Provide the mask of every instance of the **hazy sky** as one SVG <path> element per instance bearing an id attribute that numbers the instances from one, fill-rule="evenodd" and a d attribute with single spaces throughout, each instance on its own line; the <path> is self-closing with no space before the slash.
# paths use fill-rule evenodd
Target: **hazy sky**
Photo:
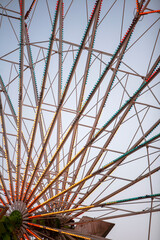
<path id="1" fill-rule="evenodd" d="M 96 133 L 134 93 L 140 86 L 152 66 L 159 55 L 160 38 L 159 33 L 160 22 L 159 13 L 152 13 L 142 17 L 135 27 L 106 102 L 97 125 Z M 130 25 L 136 13 L 136 0 L 116 0 L 103 0 L 94 46 L 87 83 L 85 89 L 82 106 L 114 53 Z M 136 100 L 130 111 L 124 119 L 93 171 L 97 170 L 126 152 L 159 119 L 159 75 L 151 83 Z M 111 217 L 108 221 L 116 224 L 107 237 L 116 240 L 132 240 L 136 239 L 145 240 L 159 240 L 160 234 L 160 214 L 156 212 L 151 214 L 144 214 L 130 217 L 112 218 L 112 216 L 146 210 L 151 208 L 151 203 L 148 199 L 131 204 L 113 205 L 113 209 L 109 208 L 102 211 L 89 211 L 84 214 L 93 217 Z M 89 205 L 117 190 L 141 175 L 145 174 L 159 166 L 159 140 L 129 156 L 82 204 Z M 79 45 L 82 39 L 95 1 L 75 0 L 64 0 L 63 51 L 62 93 L 65 87 L 71 67 L 79 49 Z M 39 95 L 45 66 L 45 59 L 47 55 L 48 41 L 50 37 L 53 18 L 55 10 L 56 0 L 39 0 L 35 5 L 29 17 L 26 21 L 28 28 L 38 92 Z M 1 44 L 0 53 L 1 59 L 0 72 L 16 113 L 18 113 L 18 82 L 19 44 L 20 28 L 18 19 L 5 17 L 0 15 L 1 37 Z M 104 79 L 104 80 L 84 112 L 80 119 L 75 142 L 76 142 L 72 156 L 76 155 L 86 143 L 88 136 L 93 125 L 109 82 L 113 75 L 114 63 Z M 76 115 L 88 51 L 84 49 L 63 104 L 61 131 L 61 141 Z M 42 108 L 44 134 L 46 134 L 58 104 L 58 41 L 53 44 L 54 53 L 51 59 Z M 27 50 L 25 46 L 24 72 L 23 119 L 22 127 L 27 143 L 29 144 L 35 113 L 36 105 L 31 80 L 31 74 L 28 65 Z M 159 193 L 160 174 L 158 172 L 145 180 L 110 198 L 105 202 Z M 82 179 L 122 116 L 123 111 L 118 117 L 94 143 L 88 151 L 80 170 L 77 180 Z M 15 151 L 17 130 L 4 96 L 2 94 L 3 105 L 5 110 L 8 136 L 11 159 L 16 165 L 16 156 Z M 47 147 L 49 160 L 53 156 L 57 145 L 57 124 Z M 70 136 L 60 154 L 60 171 L 64 168 L 67 162 L 68 151 L 71 140 Z M 85 183 L 84 187 L 78 195 L 75 204 L 90 189 L 89 185 L 93 186 L 102 176 L 98 175 L 93 180 Z M 19 12 L 18 1 L 6 1 L 0 0 L 0 6 Z M 40 135 L 38 131 L 32 156 L 36 160 L 41 147 Z M 160 2 L 156 0 L 151 0 L 146 11 L 160 9 Z M 77 161 L 69 170 L 69 181 L 71 181 L 78 165 Z M 24 168 L 27 155 L 23 146 L 22 149 L 22 165 Z M 158 126 L 145 140 L 150 138 L 159 133 Z M 7 11 L 7 14 L 19 18 L 19 13 Z M 158 197 L 153 203 L 153 207 L 159 206 Z M 28 9 L 32 1 L 26 1 L 25 8 Z M 55 38 L 60 38 L 58 30 Z M 51 171 L 55 171 L 54 164 Z M 6 163 L 3 159 L 4 168 Z M 3 145 L 1 140 L 0 145 Z"/>

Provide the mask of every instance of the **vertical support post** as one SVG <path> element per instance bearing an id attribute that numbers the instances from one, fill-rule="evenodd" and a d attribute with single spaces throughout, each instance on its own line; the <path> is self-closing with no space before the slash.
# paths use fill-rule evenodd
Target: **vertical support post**
<path id="1" fill-rule="evenodd" d="M 62 47 L 63 29 L 63 0 L 60 4 L 59 24 L 59 51 L 58 49 L 59 55 L 59 66 L 58 83 L 58 106 L 60 103 L 61 96 L 62 80 L 62 63 L 63 59 L 62 52 Z M 61 124 L 61 112 L 60 112 L 57 119 L 57 149 L 59 145 L 60 144 L 60 140 Z M 60 158 L 60 154 L 59 152 L 56 161 L 56 169 L 57 175 L 59 172 L 59 166 Z M 56 188 L 55 193 L 58 194 L 59 185 L 57 180 L 56 184 Z"/>
<path id="2" fill-rule="evenodd" d="M 25 4 L 25 0 L 20 0 L 20 40 L 20 53 L 19 74 L 19 104 L 18 109 L 17 128 L 17 155 L 16 174 L 16 198 L 17 202 L 19 198 L 20 178 L 21 160 L 21 146 L 22 128 L 22 113 L 23 95 L 23 77 L 24 59 L 24 33 L 25 27 L 24 18 Z"/>

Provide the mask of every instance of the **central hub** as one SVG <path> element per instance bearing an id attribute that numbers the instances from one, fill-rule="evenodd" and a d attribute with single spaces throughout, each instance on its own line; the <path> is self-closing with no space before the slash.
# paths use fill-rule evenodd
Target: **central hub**
<path id="1" fill-rule="evenodd" d="M 19 230 L 22 224 L 22 215 L 20 211 L 16 210 L 15 210 L 10 214 L 9 219 L 12 225 L 12 227 L 13 225 L 15 229 Z"/>

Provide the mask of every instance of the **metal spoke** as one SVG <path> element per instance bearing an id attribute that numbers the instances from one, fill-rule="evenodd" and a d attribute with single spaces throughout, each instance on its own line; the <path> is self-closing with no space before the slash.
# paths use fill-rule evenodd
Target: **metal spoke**
<path id="1" fill-rule="evenodd" d="M 8 139 L 7 141 L 6 126 L 4 116 L 4 112 L 2 107 L 1 94 L 0 96 L 0 114 L 2 127 L 3 135 L 4 142 L 5 148 L 5 155 L 7 163 L 7 166 L 9 178 L 10 192 L 12 201 L 14 202 L 15 198 L 14 193 L 13 181 L 12 174 L 11 162 L 9 154 Z"/>
<path id="2" fill-rule="evenodd" d="M 159 115 L 160 107 L 159 82 L 160 70 L 160 56 L 158 47 L 160 42 L 160 30 L 158 25 L 160 18 L 160 13 L 155 0 L 136 0 L 129 2 L 125 0 L 120 1 L 86 0 L 78 2 L 73 0 L 42 1 L 34 0 L 29 1 L 21 0 L 17 1 L 10 0 L 0 4 L 0 29 L 1 33 L 0 66 L 0 177 L 0 214 L 2 229 L 0 237 L 5 239 L 14 238 L 21 240 L 41 239 L 72 240 L 76 239 L 99 240 L 118 237 L 125 240 L 133 237 L 129 232 L 120 231 L 126 227 L 135 229 L 134 238 L 138 239 L 143 237 L 149 240 L 158 236 L 158 231 L 155 224 L 160 214 L 160 189 L 158 184 L 160 173 L 159 161 L 160 157 L 160 122 Z M 131 216 L 133 221 L 128 221 Z"/>
<path id="3" fill-rule="evenodd" d="M 43 157 L 45 146 L 46 146 L 48 142 L 53 129 L 60 110 L 70 84 L 77 65 L 81 54 L 82 52 L 83 45 L 85 45 L 85 42 L 89 31 L 93 22 L 94 17 L 96 9 L 101 6 L 100 5 L 101 1 L 99 0 L 97 3 L 88 25 L 87 29 L 83 38 L 82 41 L 79 51 L 75 60 L 72 68 L 68 79 L 61 99 L 57 109 L 55 115 L 53 119 L 46 137 L 46 139 L 40 155 L 35 168 L 34 172 L 30 181 L 30 185 L 31 185 L 34 177 L 35 172 L 39 165 L 42 157 Z M 60 147 L 62 147 L 65 142 L 70 134 L 74 126 L 80 117 L 81 116 L 81 112 L 76 118 L 74 124 L 72 124 L 72 126 L 68 131 L 68 132 L 59 146 L 56 152 L 50 161 L 43 174 L 39 180 L 36 186 L 32 192 L 33 195 L 41 180 L 42 179 L 43 179 L 45 173 L 49 170 L 50 166 L 57 156 L 58 153 L 60 149 Z M 26 195 L 27 197 L 27 192 L 29 191 L 27 190 Z M 29 198 L 31 197 L 31 193 L 29 197 Z M 28 189 L 31 187 L 29 185 L 29 187 Z"/>
<path id="4" fill-rule="evenodd" d="M 16 200 L 20 199 L 19 198 L 20 178 L 21 158 L 21 144 L 22 126 L 22 113 L 23 95 L 23 77 L 24 59 L 24 30 L 25 32 L 24 25 L 24 14 L 25 8 L 24 10 L 25 4 L 25 3 L 23 0 L 20 5 L 20 12 L 21 18 L 20 23 L 21 27 L 20 46 L 20 64 L 19 69 L 20 67 L 19 78 L 19 101 L 17 123 L 17 154 L 16 173 L 16 188 L 15 192 L 16 196 Z"/>
<path id="5" fill-rule="evenodd" d="M 53 26 L 50 43 L 49 46 L 48 54 L 45 67 L 45 70 L 42 83 L 41 91 L 39 100 L 37 108 L 36 115 L 34 122 L 34 124 L 32 132 L 31 143 L 29 149 L 28 157 L 26 165 L 26 170 L 24 175 L 24 179 L 22 188 L 22 190 L 24 185 L 25 187 L 26 179 L 28 171 L 29 164 L 32 153 L 34 142 L 36 134 L 38 124 L 40 116 L 42 102 L 43 100 L 45 86 L 47 78 L 48 73 L 49 65 L 51 58 L 51 53 L 54 41 L 54 37 L 56 29 L 60 7 L 61 0 L 57 2 L 59 3 L 58 4 L 56 12 L 55 21 L 53 22 Z M 26 193 L 24 198 L 25 199 L 26 197 Z"/>

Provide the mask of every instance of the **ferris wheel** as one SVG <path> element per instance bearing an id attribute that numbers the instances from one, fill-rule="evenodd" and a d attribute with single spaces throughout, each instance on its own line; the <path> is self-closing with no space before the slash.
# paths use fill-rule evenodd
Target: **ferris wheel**
<path id="1" fill-rule="evenodd" d="M 1 45 L 0 86 L 0 164 L 0 239 L 57 239 L 64 240 L 85 239 L 89 240 L 116 239 L 159 239 L 160 185 L 160 120 L 159 116 L 160 106 L 160 65 L 160 24 L 160 5 L 158 1 L 92 0 L 49 0 L 43 1 L 33 0 L 9 1 L 1 1 L 0 8 Z"/>

